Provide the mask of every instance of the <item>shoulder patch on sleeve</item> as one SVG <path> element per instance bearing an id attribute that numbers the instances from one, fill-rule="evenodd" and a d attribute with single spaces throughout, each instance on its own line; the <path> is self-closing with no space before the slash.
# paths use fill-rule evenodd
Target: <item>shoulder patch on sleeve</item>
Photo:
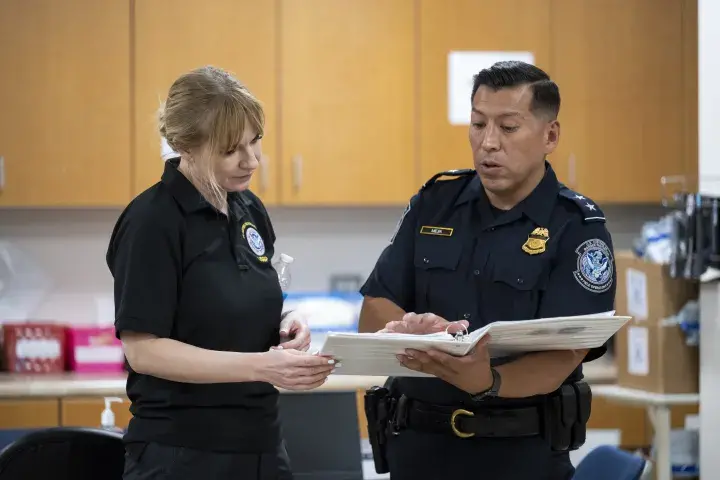
<path id="1" fill-rule="evenodd" d="M 566 187 L 561 185 L 558 195 L 570 201 L 577 206 L 583 216 L 584 222 L 605 222 L 606 220 L 605 215 L 597 204 L 590 199 Z"/>
<path id="2" fill-rule="evenodd" d="M 409 212 L 411 210 L 412 200 L 409 201 L 409 202 L 402 213 L 400 218 L 390 239 L 390 244 L 394 243 L 394 241 L 399 231 L 406 216 Z"/>
<path id="3" fill-rule="evenodd" d="M 577 267 L 573 274 L 576 281 L 584 288 L 593 293 L 603 293 L 609 290 L 613 283 L 613 255 L 611 250 L 603 240 L 595 238 L 582 242 L 575 250 L 577 257 Z"/>
<path id="4" fill-rule="evenodd" d="M 443 177 L 449 176 L 458 177 L 464 177 L 472 175 L 476 175 L 476 171 L 473 169 L 458 169 L 454 170 L 451 170 L 440 172 L 436 174 L 423 184 L 420 190 L 421 192 L 430 187 L 437 182 L 437 180 Z"/>

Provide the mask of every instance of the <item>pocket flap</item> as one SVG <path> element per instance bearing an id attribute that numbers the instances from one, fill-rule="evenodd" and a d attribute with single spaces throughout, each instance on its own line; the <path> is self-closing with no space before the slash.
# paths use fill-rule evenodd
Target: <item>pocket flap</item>
<path id="1" fill-rule="evenodd" d="M 462 253 L 462 244 L 458 241 L 440 237 L 426 238 L 416 244 L 414 259 L 414 263 L 417 268 L 425 270 L 436 269 L 456 270 Z"/>
<path id="2" fill-rule="evenodd" d="M 504 283 L 518 290 L 528 291 L 531 290 L 544 290 L 547 280 L 548 274 L 543 268 L 541 262 L 521 262 L 513 264 L 504 264 L 502 263 L 495 265 L 493 277 L 494 282 Z"/>

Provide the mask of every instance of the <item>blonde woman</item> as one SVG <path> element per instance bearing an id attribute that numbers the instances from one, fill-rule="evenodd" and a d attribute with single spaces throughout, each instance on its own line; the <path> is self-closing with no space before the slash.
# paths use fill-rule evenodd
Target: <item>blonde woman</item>
<path id="1" fill-rule="evenodd" d="M 310 337 L 306 322 L 293 312 L 281 319 L 283 299 L 278 277 L 270 262 L 274 253 L 275 233 L 263 204 L 248 188 L 261 154 L 264 119 L 262 107 L 252 94 L 230 74 L 209 66 L 181 75 L 172 85 L 160 117 L 160 134 L 180 157 L 167 160 L 161 180 L 134 199 L 121 214 L 112 234 L 106 259 L 115 281 L 116 333 L 122 341 L 129 368 L 127 390 L 133 415 L 125 437 L 127 450 L 124 480 L 175 479 L 292 479 L 278 423 L 278 387 L 303 391 L 322 385 L 333 368 L 334 360 L 307 353 Z"/>

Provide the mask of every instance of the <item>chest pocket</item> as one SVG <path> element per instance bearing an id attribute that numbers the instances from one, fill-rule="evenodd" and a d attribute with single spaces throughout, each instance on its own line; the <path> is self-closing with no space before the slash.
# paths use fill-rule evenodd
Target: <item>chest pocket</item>
<path id="1" fill-rule="evenodd" d="M 482 309 L 484 310 L 484 316 L 491 321 L 503 321 L 522 320 L 535 318 L 543 293 L 546 289 L 549 276 L 549 270 L 544 259 L 536 257 L 525 257 L 518 261 L 511 262 L 506 259 L 495 259 L 494 269 L 488 281 L 484 283 L 480 293 Z"/>
<path id="2" fill-rule="evenodd" d="M 419 235 L 416 240 L 414 260 L 416 275 L 415 309 L 418 313 L 431 312 L 450 320 L 457 320 L 461 307 L 461 299 L 466 297 L 465 292 L 460 290 L 464 282 L 462 277 L 464 269 L 460 268 L 460 260 L 463 249 L 461 238 Z"/>

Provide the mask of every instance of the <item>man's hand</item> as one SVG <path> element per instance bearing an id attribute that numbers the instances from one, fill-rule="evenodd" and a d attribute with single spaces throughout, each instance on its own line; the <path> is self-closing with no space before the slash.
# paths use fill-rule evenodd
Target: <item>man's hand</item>
<path id="1" fill-rule="evenodd" d="M 310 345 L 311 337 L 310 329 L 304 314 L 297 311 L 292 311 L 284 317 L 280 324 L 280 338 L 281 342 L 279 346 L 285 349 L 293 349 L 301 351 L 307 351 Z"/>
<path id="2" fill-rule="evenodd" d="M 432 313 L 417 314 L 413 312 L 409 312 L 404 315 L 402 320 L 389 322 L 379 333 L 429 334 L 447 331 L 448 333 L 453 334 L 467 330 L 469 323 L 464 320 L 452 322 Z"/>
<path id="3" fill-rule="evenodd" d="M 433 375 L 472 395 L 485 391 L 492 386 L 493 379 L 490 367 L 490 358 L 487 347 L 489 336 L 484 336 L 470 353 L 462 357 L 456 357 L 437 350 L 430 350 L 426 352 L 414 350 L 406 350 L 405 355 L 398 355 L 398 359 L 402 365 L 413 370 Z"/>

